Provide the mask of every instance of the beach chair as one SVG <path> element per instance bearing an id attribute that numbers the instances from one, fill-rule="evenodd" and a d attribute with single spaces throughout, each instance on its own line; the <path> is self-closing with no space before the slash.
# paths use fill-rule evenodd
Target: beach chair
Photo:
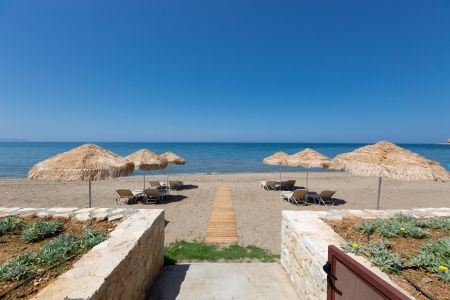
<path id="1" fill-rule="evenodd" d="M 308 191 L 305 189 L 298 189 L 293 192 L 286 193 L 282 193 L 281 196 L 282 199 L 287 201 L 293 204 L 302 204 L 306 205 L 308 204 L 307 197 Z"/>
<path id="2" fill-rule="evenodd" d="M 183 182 L 179 181 L 177 181 L 169 180 L 168 183 L 168 188 L 171 189 L 179 190 L 183 188 Z"/>
<path id="3" fill-rule="evenodd" d="M 161 185 L 160 181 L 149 181 L 150 187 L 148 188 L 153 189 L 166 189 L 166 187 Z"/>
<path id="4" fill-rule="evenodd" d="M 166 195 L 166 192 L 158 190 L 158 189 L 149 188 L 144 190 L 144 203 L 147 204 L 151 204 L 158 203 L 162 202 L 162 201 Z"/>
<path id="5" fill-rule="evenodd" d="M 137 203 L 138 198 L 133 194 L 131 190 L 127 189 L 117 189 L 116 191 L 119 195 L 120 197 L 116 199 L 116 202 L 119 204 L 130 204 Z"/>
<path id="6" fill-rule="evenodd" d="M 264 189 L 267 190 L 275 190 L 279 184 L 278 182 L 274 181 L 266 181 L 265 186 L 264 184 Z"/>
<path id="7" fill-rule="evenodd" d="M 296 181 L 294 180 L 289 180 L 285 182 L 284 182 L 282 186 L 283 189 L 286 190 L 293 190 L 295 189 L 295 185 Z"/>
<path id="8" fill-rule="evenodd" d="M 317 197 L 317 202 L 318 200 L 319 204 L 327 205 L 335 205 L 335 201 L 332 197 L 336 192 L 337 191 L 325 190 L 320 193 L 318 199 Z"/>

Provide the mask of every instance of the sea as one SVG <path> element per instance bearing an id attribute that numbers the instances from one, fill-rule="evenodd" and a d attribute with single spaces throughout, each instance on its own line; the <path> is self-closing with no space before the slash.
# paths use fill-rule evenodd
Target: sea
<path id="1" fill-rule="evenodd" d="M 188 161 L 185 166 L 170 166 L 168 170 L 147 172 L 147 174 L 165 174 L 169 172 L 173 174 L 209 174 L 232 173 L 246 173 L 280 171 L 286 172 L 293 171 L 301 171 L 303 168 L 278 167 L 263 165 L 262 159 L 278 151 L 282 151 L 289 154 L 293 154 L 306 148 L 312 148 L 331 158 L 339 154 L 352 151 L 367 144 L 344 143 L 337 144 L 333 143 L 199 143 L 163 142 L 100 142 L 96 144 L 121 156 L 126 156 L 137 150 L 145 148 L 159 154 L 168 151 L 174 152 Z M 26 177 L 29 170 L 35 164 L 52 156 L 69 150 L 82 144 L 78 142 L 0 142 L 0 177 Z M 450 167 L 450 145 L 442 144 L 398 144 L 400 146 L 438 162 L 449 171 Z M 143 172 L 137 171 L 134 175 L 139 175 Z"/>

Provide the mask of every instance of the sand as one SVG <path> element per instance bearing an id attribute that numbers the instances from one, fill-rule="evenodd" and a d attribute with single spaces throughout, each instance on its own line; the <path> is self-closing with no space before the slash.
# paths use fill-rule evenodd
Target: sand
<path id="1" fill-rule="evenodd" d="M 115 188 L 143 189 L 143 176 L 136 176 L 93 182 L 93 206 L 98 207 L 159 208 L 164 208 L 167 222 L 165 242 L 169 243 L 178 240 L 200 241 L 204 238 L 213 200 L 217 187 L 223 185 L 231 187 L 239 237 L 239 243 L 245 245 L 254 245 L 268 249 L 276 253 L 280 253 L 281 210 L 288 210 L 371 209 L 375 209 L 378 178 L 371 177 L 358 177 L 339 172 L 310 172 L 309 189 L 318 192 L 324 189 L 337 189 L 336 197 L 340 205 L 328 206 L 311 205 L 307 206 L 295 206 L 280 200 L 280 193 L 276 191 L 266 191 L 260 188 L 259 180 L 278 180 L 279 173 L 200 175 L 176 176 L 172 178 L 184 181 L 188 188 L 181 191 L 174 191 L 164 204 L 157 205 L 151 204 L 147 205 L 141 204 L 128 206 L 116 204 Z M 36 181 L 30 181 L 26 179 L 0 179 L 0 206 L 13 207 L 87 207 L 88 186 L 86 182 L 59 183 Z M 450 207 L 450 183 L 424 182 L 415 182 L 411 183 L 385 179 L 382 188 L 382 209 L 425 207 Z M 305 185 L 305 173 L 283 173 L 283 179 L 297 179 L 297 186 Z M 146 176 L 150 180 L 164 180 L 164 177 Z"/>

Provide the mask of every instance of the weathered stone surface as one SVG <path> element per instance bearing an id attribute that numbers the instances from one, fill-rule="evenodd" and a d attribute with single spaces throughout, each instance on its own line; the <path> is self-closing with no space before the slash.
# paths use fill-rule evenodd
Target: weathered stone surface
<path id="1" fill-rule="evenodd" d="M 9 207 L 11 208 L 6 208 L 1 212 L 0 213 L 0 217 L 8 216 L 12 215 L 16 215 L 18 210 L 22 208 L 18 207 Z"/>
<path id="2" fill-rule="evenodd" d="M 83 222 L 89 220 L 90 218 L 90 213 L 78 213 L 73 217 L 78 221 Z"/>
<path id="3" fill-rule="evenodd" d="M 95 210 L 95 208 L 82 208 L 75 211 L 76 214 L 83 213 L 89 213 Z"/>
<path id="4" fill-rule="evenodd" d="M 50 216 L 52 214 L 48 211 L 44 210 L 37 213 L 37 215 L 38 217 L 42 217 L 41 218 Z"/>
<path id="5" fill-rule="evenodd" d="M 17 213 L 15 214 L 25 217 L 25 216 L 29 216 L 36 215 L 39 211 L 39 209 L 33 208 L 22 208 L 14 212 Z"/>
<path id="6" fill-rule="evenodd" d="M 107 219 L 108 217 L 108 213 L 106 212 L 95 212 L 91 214 L 91 218 L 92 218 L 98 221 L 103 221 Z"/>
<path id="7" fill-rule="evenodd" d="M 79 209 L 75 207 L 58 207 L 56 208 L 49 208 L 48 211 L 50 211 L 52 214 L 65 213 L 73 212 Z"/>
<path id="8" fill-rule="evenodd" d="M 122 214 L 118 214 L 116 215 L 112 215 L 108 216 L 108 221 L 112 221 L 122 219 L 124 216 Z"/>

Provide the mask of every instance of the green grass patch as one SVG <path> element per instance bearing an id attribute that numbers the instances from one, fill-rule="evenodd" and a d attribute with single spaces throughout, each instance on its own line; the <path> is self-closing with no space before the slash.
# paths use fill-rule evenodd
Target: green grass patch
<path id="1" fill-rule="evenodd" d="M 42 240 L 46 238 L 55 236 L 62 232 L 62 224 L 57 221 L 36 221 L 28 224 L 22 232 L 22 237 L 25 241 L 30 242 L 36 242 Z"/>
<path id="2" fill-rule="evenodd" d="M 168 265 L 181 262 L 200 261 L 205 261 L 214 262 L 219 260 L 236 261 L 248 259 L 249 260 L 257 260 L 263 262 L 274 262 L 280 257 L 266 250 L 255 246 L 246 246 L 232 245 L 224 247 L 219 247 L 215 245 L 206 244 L 201 242 L 196 242 L 178 241 L 169 245 L 164 248 L 164 254 L 165 264 Z"/>

